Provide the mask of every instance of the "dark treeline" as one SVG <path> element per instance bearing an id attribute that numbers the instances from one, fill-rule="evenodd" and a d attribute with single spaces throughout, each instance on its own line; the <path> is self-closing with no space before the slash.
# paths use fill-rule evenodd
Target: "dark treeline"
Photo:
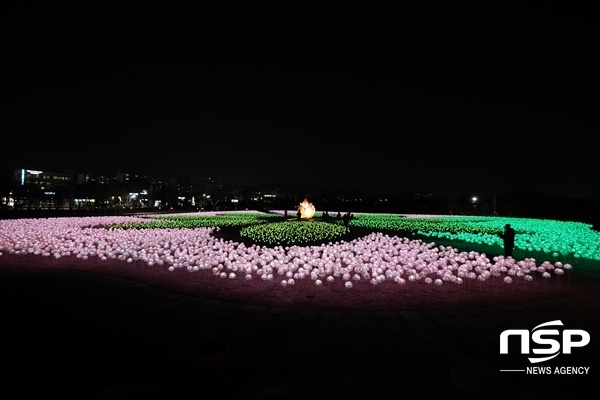
<path id="1" fill-rule="evenodd" d="M 476 200 L 466 196 L 430 195 L 426 196 L 382 197 L 372 198 L 366 197 L 354 198 L 330 196 L 313 196 L 309 198 L 319 212 L 337 213 L 354 212 L 413 214 L 493 216 L 524 218 L 549 219 L 564 221 L 574 221 L 592 224 L 594 229 L 600 231 L 600 201 L 552 197 L 541 195 L 501 194 L 494 197 L 483 197 Z M 164 208 L 158 209 L 121 209 L 117 208 L 86 210 L 0 210 L 0 219 L 104 215 L 130 215 L 144 213 L 155 213 L 199 211 L 198 208 L 187 208 L 183 207 Z M 275 200 L 264 201 L 258 200 L 242 200 L 234 205 L 220 204 L 218 208 L 205 207 L 203 211 L 232 211 L 253 209 L 263 211 L 280 209 L 295 210 L 306 195 L 281 196 Z"/>

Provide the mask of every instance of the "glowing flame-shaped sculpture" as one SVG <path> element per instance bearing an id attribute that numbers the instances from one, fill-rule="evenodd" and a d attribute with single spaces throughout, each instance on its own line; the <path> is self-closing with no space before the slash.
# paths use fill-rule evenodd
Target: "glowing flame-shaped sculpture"
<path id="1" fill-rule="evenodd" d="M 302 203 L 299 204 L 298 210 L 299 210 L 301 214 L 301 218 L 311 218 L 314 216 L 315 212 L 315 208 L 313 204 L 308 201 L 309 200 L 305 198 Z"/>

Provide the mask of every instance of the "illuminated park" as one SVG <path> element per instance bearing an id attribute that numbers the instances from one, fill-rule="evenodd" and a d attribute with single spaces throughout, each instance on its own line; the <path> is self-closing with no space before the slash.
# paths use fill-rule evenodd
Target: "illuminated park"
<path id="1" fill-rule="evenodd" d="M 126 3 L 7 2 L 4 21 L 4 134 L 0 163 L 0 308 L 3 372 L 2 400 L 409 400 L 427 397 L 437 400 L 586 400 L 597 391 L 600 362 L 600 190 L 598 179 L 597 63 L 598 21 L 589 4 L 538 2 L 406 3 L 389 9 L 356 7 L 356 16 L 314 8 L 305 13 L 272 8 L 234 14 L 230 4 L 220 13 L 205 4 Z"/>
<path id="2" fill-rule="evenodd" d="M 434 302 L 452 304 L 463 301 L 493 299 L 510 293 L 513 297 L 545 295 L 568 288 L 568 276 L 571 270 L 596 271 L 600 260 L 600 234 L 584 223 L 520 218 L 355 213 L 347 226 L 334 218 L 326 222 L 322 218 L 323 214 L 313 210 L 313 217 L 300 219 L 289 217 L 286 210 L 185 213 L 153 215 L 15 219 L 0 221 L 0 265 L 36 265 L 43 268 L 71 268 L 132 277 L 185 292 L 257 303 L 277 302 L 290 306 L 373 308 L 379 306 L 392 307 Z M 515 257 L 503 257 L 501 233 L 506 222 L 516 229 Z"/>

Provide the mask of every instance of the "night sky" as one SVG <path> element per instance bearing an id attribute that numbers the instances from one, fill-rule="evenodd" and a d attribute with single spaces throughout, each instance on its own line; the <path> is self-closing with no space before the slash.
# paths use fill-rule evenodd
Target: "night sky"
<path id="1" fill-rule="evenodd" d="M 487 195 L 493 191 L 600 199 L 597 128 L 598 65 L 595 60 L 599 47 L 595 14 L 583 8 L 515 5 L 432 6 L 417 9 L 381 10 L 326 13 L 322 10 L 255 10 L 256 14 L 175 6 L 100 2 L 47 3 L 16 2 L 2 12 L 3 95 L 8 104 L 2 109 L 3 133 L 2 157 L 18 168 L 112 171 L 119 169 L 159 176 L 213 176 L 228 185 L 304 184 L 372 190 L 380 193 L 447 192 Z"/>

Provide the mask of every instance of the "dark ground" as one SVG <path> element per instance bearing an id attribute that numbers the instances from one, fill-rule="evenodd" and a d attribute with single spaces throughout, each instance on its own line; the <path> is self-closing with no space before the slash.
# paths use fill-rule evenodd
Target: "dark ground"
<path id="1" fill-rule="evenodd" d="M 136 265 L 113 264 L 6 254 L 0 257 L 0 315 L 2 344 L 0 356 L 4 372 L 0 381 L 3 398 L 58 400 L 142 399 L 146 400 L 199 398 L 206 399 L 391 399 L 439 396 L 449 399 L 588 399 L 598 379 L 600 352 L 600 273 L 573 270 L 559 280 L 536 281 L 534 285 L 483 285 L 433 287 L 424 285 L 405 287 L 400 293 L 395 287 L 366 285 L 347 291 L 335 286 L 314 287 L 311 283 L 301 282 L 292 290 L 284 290 L 276 284 L 251 285 L 225 283 L 207 274 L 166 273 Z M 531 329 L 542 323 L 560 320 L 566 329 L 583 329 L 591 335 L 591 343 L 538 365 L 530 364 L 512 342 L 510 355 L 499 355 L 499 334 L 506 329 Z M 522 372 L 503 372 L 499 369 L 524 369 L 531 366 L 590 367 L 587 375 L 535 375 Z M 215 356 L 206 352 L 215 346 Z"/>
<path id="2" fill-rule="evenodd" d="M 100 273 L 89 266 L 4 255 L 0 259 L 0 316 L 2 323 L 2 392 L 5 399 L 187 399 L 191 396 L 206 399 L 367 399 L 391 399 L 439 396 L 449 399 L 588 399 L 598 378 L 600 351 L 597 338 L 600 331 L 600 275 L 575 270 L 561 285 L 547 285 L 531 292 L 464 292 L 449 303 L 432 291 L 409 290 L 395 295 L 373 292 L 354 297 L 370 307 L 348 307 L 340 293 L 312 292 L 317 296 L 307 301 L 324 302 L 322 307 L 294 300 L 293 296 L 275 297 L 272 303 L 255 294 L 244 299 L 236 290 L 213 291 L 203 286 L 193 291 L 179 289 L 151 273 L 136 273 L 137 280 L 113 266 Z M 523 372 L 500 372 L 500 369 L 524 369 L 531 364 L 513 347 L 509 355 L 499 356 L 499 334 L 506 329 L 532 329 L 538 324 L 561 319 L 565 329 L 583 329 L 591 335 L 591 343 L 568 354 L 561 354 L 543 366 L 590 366 L 589 375 L 528 375 Z M 212 344 L 226 346 L 214 358 L 199 352 Z M 338 307 L 330 301 L 336 297 L 340 302 Z"/>

